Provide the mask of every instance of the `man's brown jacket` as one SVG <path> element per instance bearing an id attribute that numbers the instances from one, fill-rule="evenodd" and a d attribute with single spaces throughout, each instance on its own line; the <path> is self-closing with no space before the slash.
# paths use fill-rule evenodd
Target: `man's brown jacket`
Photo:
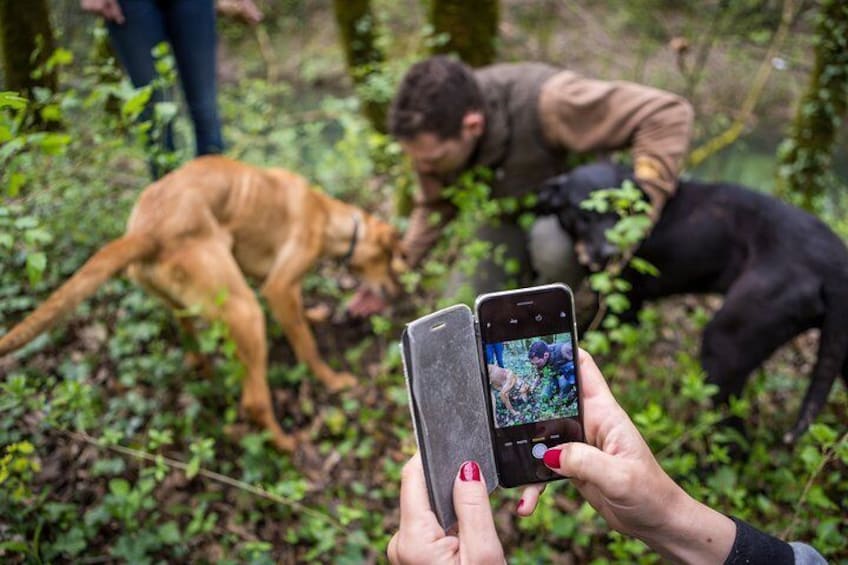
<path id="1" fill-rule="evenodd" d="M 485 101 L 485 131 L 464 170 L 483 165 L 493 170 L 492 197 L 521 196 L 534 190 L 546 179 L 566 171 L 569 154 L 602 154 L 621 149 L 630 148 L 637 178 L 653 204 L 655 218 L 675 188 L 676 180 L 689 145 L 692 131 L 693 111 L 689 103 L 672 93 L 624 81 L 603 81 L 584 78 L 573 72 L 538 63 L 495 64 L 474 71 Z M 445 223 L 455 215 L 455 208 L 442 196 L 442 188 L 454 181 L 462 171 L 458 171 L 448 179 L 419 174 L 421 186 L 404 240 L 407 259 L 413 265 L 419 263 L 439 238 Z M 434 214 L 438 214 L 439 222 L 433 223 Z"/>

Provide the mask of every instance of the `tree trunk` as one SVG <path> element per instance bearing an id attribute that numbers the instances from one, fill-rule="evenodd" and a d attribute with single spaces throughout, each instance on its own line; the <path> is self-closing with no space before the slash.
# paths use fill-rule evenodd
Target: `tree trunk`
<path id="1" fill-rule="evenodd" d="M 53 53 L 55 46 L 54 36 L 50 22 L 47 0 L 29 0 L 25 2 L 18 0 L 0 0 L 0 42 L 2 42 L 3 62 L 5 77 L 5 88 L 30 96 L 34 87 L 46 87 L 54 91 L 57 87 L 57 78 L 55 70 L 48 72 L 44 68 L 38 77 L 32 77 L 33 71 L 43 66 Z M 35 51 L 37 56 L 32 57 Z"/>
<path id="2" fill-rule="evenodd" d="M 375 129 L 383 133 L 387 132 L 386 116 L 388 104 L 392 93 L 379 87 L 378 82 L 373 80 L 380 75 L 384 58 L 382 53 L 376 44 L 376 20 L 371 9 L 370 0 L 333 0 L 334 12 L 347 62 L 348 71 L 355 86 L 366 116 Z"/>
<path id="3" fill-rule="evenodd" d="M 465 62 L 475 68 L 492 63 L 495 59 L 498 21 L 499 17 L 499 0 L 431 0 L 430 20 L 437 39 L 443 35 L 448 39 L 444 42 L 438 40 L 431 50 L 435 54 L 442 54 L 455 53 Z"/>
<path id="4" fill-rule="evenodd" d="M 815 202 L 833 183 L 832 161 L 839 125 L 845 117 L 848 106 L 848 4 L 841 0 L 821 0 L 816 32 L 815 63 L 806 92 L 800 101 L 790 136 L 781 146 L 779 153 L 781 165 L 779 169 L 779 185 L 784 195 L 797 201 L 810 211 L 815 207 Z"/>

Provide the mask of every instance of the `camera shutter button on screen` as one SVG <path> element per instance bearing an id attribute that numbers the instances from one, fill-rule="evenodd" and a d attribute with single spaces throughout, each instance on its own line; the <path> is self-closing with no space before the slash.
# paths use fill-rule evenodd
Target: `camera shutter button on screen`
<path id="1" fill-rule="evenodd" d="M 538 443 L 533 446 L 532 451 L 533 456 L 537 459 L 542 459 L 544 455 L 548 448 L 544 443 Z"/>

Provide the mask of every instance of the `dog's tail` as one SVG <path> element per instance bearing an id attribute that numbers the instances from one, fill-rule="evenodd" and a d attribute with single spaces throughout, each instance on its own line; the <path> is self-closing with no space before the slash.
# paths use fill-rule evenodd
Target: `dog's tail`
<path id="1" fill-rule="evenodd" d="M 73 276 L 54 292 L 31 314 L 0 338 L 0 356 L 18 349 L 28 343 L 74 309 L 86 298 L 92 294 L 109 278 L 132 262 L 153 254 L 157 248 L 156 242 L 145 235 L 126 235 L 107 244 L 86 262 Z"/>
<path id="2" fill-rule="evenodd" d="M 848 377 L 844 373 L 848 367 L 848 326 L 845 322 L 848 317 L 848 285 L 841 283 L 838 289 L 824 289 L 825 301 L 825 312 L 820 334 L 820 341 L 817 360 L 795 424 L 791 430 L 785 434 L 783 439 L 786 444 L 791 444 L 806 431 L 826 402 L 837 375 L 842 374 L 848 385 Z"/>

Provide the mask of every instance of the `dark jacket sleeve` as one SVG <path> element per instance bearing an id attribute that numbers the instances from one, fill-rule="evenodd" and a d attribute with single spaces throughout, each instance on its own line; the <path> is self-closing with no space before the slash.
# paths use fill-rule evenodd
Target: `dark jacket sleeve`
<path id="1" fill-rule="evenodd" d="M 737 528 L 734 543 L 724 565 L 791 565 L 797 563 L 801 565 L 815 565 L 827 563 L 821 555 L 808 545 L 796 543 L 790 544 L 760 531 L 742 520 L 731 516 Z"/>

